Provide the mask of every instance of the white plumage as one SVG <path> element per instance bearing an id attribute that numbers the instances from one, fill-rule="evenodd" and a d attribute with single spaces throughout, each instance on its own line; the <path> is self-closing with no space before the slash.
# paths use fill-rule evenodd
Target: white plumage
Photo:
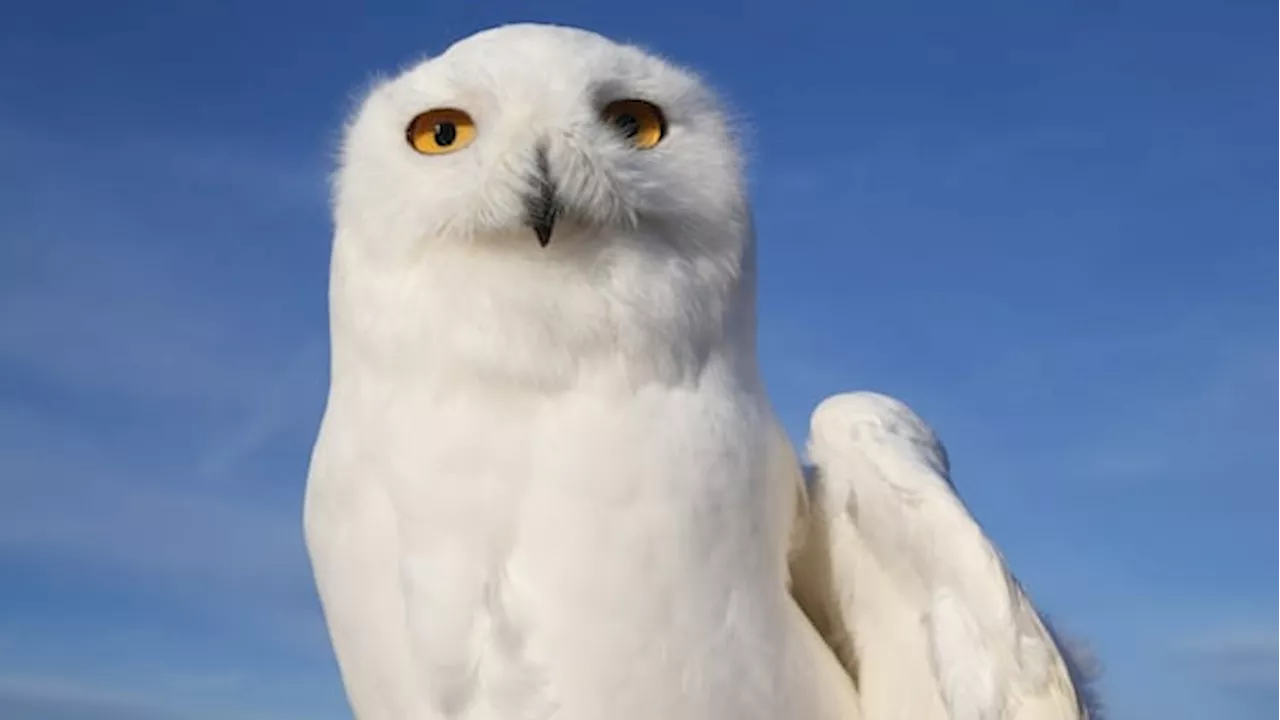
<path id="1" fill-rule="evenodd" d="M 308 480 L 305 530 L 324 612 L 350 702 L 359 720 L 504 719 L 611 720 L 814 720 L 1073 717 L 1076 700 L 1058 652 L 978 528 L 943 483 L 945 462 L 888 431 L 857 438 L 847 432 L 906 412 L 886 401 L 835 399 L 816 412 L 812 452 L 820 470 L 815 494 L 807 499 L 797 459 L 769 406 L 756 363 L 754 239 L 738 150 L 716 99 L 690 74 L 642 51 L 581 30 L 516 24 L 479 33 L 373 89 L 348 129 L 336 186 L 331 292 L 332 385 Z"/>
<path id="2" fill-rule="evenodd" d="M 1076 673 L 1003 560 L 953 490 L 947 453 L 930 428 L 903 403 L 883 395 L 864 392 L 832 396 L 819 405 L 811 419 L 809 454 L 815 466 L 806 536 L 795 556 L 795 592 L 833 647 L 842 649 L 846 665 L 856 670 L 864 714 L 872 719 L 952 718 L 956 720 L 1065 720 L 1090 716 L 1081 693 L 1083 678 Z"/>

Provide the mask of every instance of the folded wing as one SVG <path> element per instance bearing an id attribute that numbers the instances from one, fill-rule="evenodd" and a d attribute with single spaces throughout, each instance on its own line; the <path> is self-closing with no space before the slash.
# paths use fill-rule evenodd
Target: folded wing
<path id="1" fill-rule="evenodd" d="M 930 428 L 901 402 L 876 393 L 850 393 L 826 399 L 813 414 L 809 442 L 810 468 L 799 542 L 791 561 L 793 595 L 858 685 L 866 720 L 1079 720 L 1092 717 L 1081 698 L 1080 678 L 1004 561 L 954 491 L 946 452 Z"/>

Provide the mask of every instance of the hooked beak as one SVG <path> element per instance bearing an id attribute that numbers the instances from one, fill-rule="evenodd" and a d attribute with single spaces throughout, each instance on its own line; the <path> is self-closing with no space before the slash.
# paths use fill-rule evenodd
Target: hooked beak
<path id="1" fill-rule="evenodd" d="M 540 147 L 537 152 L 537 174 L 533 181 L 534 189 L 525 200 L 526 212 L 526 224 L 534 231 L 540 246 L 545 248 L 549 244 L 556 221 L 561 211 L 556 195 L 556 187 L 551 178 L 545 148 Z"/>

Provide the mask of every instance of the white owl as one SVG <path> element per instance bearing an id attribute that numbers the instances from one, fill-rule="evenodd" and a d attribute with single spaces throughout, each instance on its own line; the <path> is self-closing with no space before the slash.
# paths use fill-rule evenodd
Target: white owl
<path id="1" fill-rule="evenodd" d="M 946 458 L 928 430 L 905 407 L 879 395 L 853 394 L 827 400 L 814 415 L 810 450 L 818 471 L 810 490 L 762 386 L 757 360 L 755 243 L 740 154 L 718 101 L 693 75 L 641 50 L 578 29 L 515 24 L 483 32 L 373 88 L 348 129 L 336 186 L 331 292 L 332 382 L 308 481 L 305 530 L 323 608 L 349 699 L 359 720 L 825 720 L 1079 718 L 1084 713 L 1057 646 L 983 534 L 948 487 Z"/>

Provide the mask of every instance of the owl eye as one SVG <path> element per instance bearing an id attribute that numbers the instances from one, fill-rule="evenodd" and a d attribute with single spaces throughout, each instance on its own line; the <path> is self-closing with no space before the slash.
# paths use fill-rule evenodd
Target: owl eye
<path id="1" fill-rule="evenodd" d="M 656 105 L 643 100 L 625 99 L 609 103 L 602 111 L 602 119 L 634 147 L 643 150 L 653 148 L 665 137 L 667 128 L 665 119 L 661 111 Z"/>
<path id="2" fill-rule="evenodd" d="M 473 120 L 468 114 L 460 110 L 449 108 L 442 108 L 428 111 L 415 116 L 406 129 L 406 140 L 419 153 L 430 155 L 444 154 L 462 149 L 471 143 L 476 135 L 476 128 Z"/>

